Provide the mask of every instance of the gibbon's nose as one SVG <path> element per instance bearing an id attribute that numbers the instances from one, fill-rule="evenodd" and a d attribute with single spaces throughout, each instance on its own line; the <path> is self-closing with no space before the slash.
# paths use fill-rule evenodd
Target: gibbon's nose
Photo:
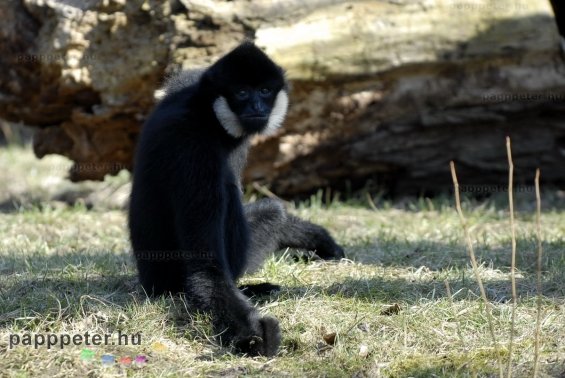
<path id="1" fill-rule="evenodd" d="M 252 107 L 253 111 L 261 115 L 264 115 L 265 113 L 265 107 L 263 103 L 260 99 L 255 99 L 253 102 Z"/>

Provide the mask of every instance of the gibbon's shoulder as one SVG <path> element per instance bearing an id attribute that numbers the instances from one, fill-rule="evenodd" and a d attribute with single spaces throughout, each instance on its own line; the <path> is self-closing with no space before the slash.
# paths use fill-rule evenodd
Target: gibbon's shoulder
<path id="1" fill-rule="evenodd" d="M 198 83 L 202 75 L 206 70 L 206 68 L 197 68 L 199 69 L 186 70 L 180 71 L 169 76 L 165 80 L 162 86 L 156 91 L 154 96 L 158 100 L 162 100 L 166 97 L 179 92 L 189 87 L 195 87 Z"/>

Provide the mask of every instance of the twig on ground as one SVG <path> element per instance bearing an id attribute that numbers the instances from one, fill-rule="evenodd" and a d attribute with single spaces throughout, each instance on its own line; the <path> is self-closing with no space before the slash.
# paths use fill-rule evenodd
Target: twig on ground
<path id="1" fill-rule="evenodd" d="M 252 183 L 252 187 L 260 193 L 271 199 L 276 199 L 284 203 L 285 204 L 289 204 L 289 202 L 282 199 L 272 192 L 265 186 L 260 185 L 256 182 Z"/>
<path id="2" fill-rule="evenodd" d="M 464 233 L 467 248 L 471 262 L 472 268 L 480 290 L 481 296 L 484 302 L 490 332 L 493 343 L 493 346 L 497 356 L 499 371 L 499 375 L 501 378 L 504 376 L 500 352 L 494 328 L 494 322 L 493 320 L 491 304 L 486 295 L 486 292 L 482 282 L 471 238 L 468 229 L 466 220 L 462 211 L 460 199 L 459 186 L 456 174 L 454 162 L 450 161 L 450 166 L 454 188 L 456 207 Z"/>
<path id="3" fill-rule="evenodd" d="M 376 211 L 378 210 L 369 192 L 366 193 L 366 194 L 369 205 L 370 206 L 372 210 Z"/>
<path id="4" fill-rule="evenodd" d="M 540 177 L 540 170 L 537 168 L 535 179 L 536 207 L 536 212 L 537 256 L 537 313 L 535 337 L 534 369 L 534 378 L 538 376 L 539 372 L 540 335 L 541 328 L 542 308 L 542 299 L 541 301 L 542 287 L 541 277 L 542 271 L 542 241 L 541 218 L 541 201 L 539 181 Z"/>
<path id="5" fill-rule="evenodd" d="M 512 298 L 511 324 L 510 331 L 510 336 L 508 348 L 508 354 L 507 377 L 510 378 L 512 375 L 512 358 L 515 324 L 515 318 L 517 298 L 515 274 L 516 260 L 516 238 L 514 213 L 513 194 L 513 175 L 514 169 L 511 148 L 511 142 L 509 137 L 506 137 L 506 145 L 509 168 L 508 185 L 508 193 L 510 216 L 511 238 L 511 276 Z"/>

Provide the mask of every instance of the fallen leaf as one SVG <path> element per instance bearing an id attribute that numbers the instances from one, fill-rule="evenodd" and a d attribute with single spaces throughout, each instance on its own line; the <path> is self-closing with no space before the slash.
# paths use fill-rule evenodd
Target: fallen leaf
<path id="1" fill-rule="evenodd" d="M 323 338 L 326 343 L 326 344 L 334 346 L 333 345 L 335 344 L 336 334 L 335 332 L 331 332 L 323 335 Z"/>

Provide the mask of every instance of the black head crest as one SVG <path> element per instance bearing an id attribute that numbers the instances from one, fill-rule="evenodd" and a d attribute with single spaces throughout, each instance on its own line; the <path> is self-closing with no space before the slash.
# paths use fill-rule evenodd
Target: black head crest
<path id="1" fill-rule="evenodd" d="M 220 59 L 210 67 L 209 72 L 213 81 L 219 84 L 232 83 L 244 83 L 254 85 L 262 83 L 266 81 L 278 81 L 284 85 L 284 72 L 281 67 L 274 63 L 263 51 L 250 41 L 245 41 Z"/>

